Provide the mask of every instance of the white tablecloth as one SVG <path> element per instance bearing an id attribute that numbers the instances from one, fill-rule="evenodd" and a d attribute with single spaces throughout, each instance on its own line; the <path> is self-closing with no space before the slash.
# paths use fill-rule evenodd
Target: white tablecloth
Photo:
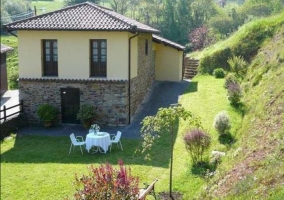
<path id="1" fill-rule="evenodd" d="M 86 150 L 89 152 L 92 146 L 95 146 L 100 148 L 103 149 L 104 152 L 102 153 L 106 153 L 108 150 L 110 143 L 110 135 L 108 133 L 104 132 L 97 132 L 97 134 L 91 133 L 87 134 L 86 139 Z"/>

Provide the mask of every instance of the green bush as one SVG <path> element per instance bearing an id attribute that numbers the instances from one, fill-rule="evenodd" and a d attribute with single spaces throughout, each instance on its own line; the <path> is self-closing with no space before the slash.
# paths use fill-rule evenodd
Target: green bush
<path id="1" fill-rule="evenodd" d="M 232 83 L 239 83 L 239 81 L 235 74 L 233 73 L 228 73 L 225 78 L 224 88 L 227 89 L 228 89 L 229 84 Z"/>
<path id="2" fill-rule="evenodd" d="M 75 182 L 77 187 L 77 191 L 74 196 L 75 200 L 96 199 L 98 200 L 103 199 L 111 199 L 115 200 L 122 199 L 137 199 L 137 195 L 139 194 L 139 178 L 131 175 L 131 168 L 128 169 L 124 166 L 122 161 L 119 161 L 119 169 L 115 170 L 111 164 L 107 163 L 96 168 L 93 166 L 89 167 L 89 175 L 83 175 L 80 179 L 76 173 L 75 178 Z"/>
<path id="3" fill-rule="evenodd" d="M 77 114 L 77 119 L 80 120 L 85 120 L 94 119 L 96 115 L 95 111 L 95 107 L 93 105 L 89 104 L 82 104 L 80 107 L 80 108 Z"/>
<path id="4" fill-rule="evenodd" d="M 230 58 L 229 57 L 228 61 L 227 61 L 230 67 L 231 71 L 235 73 L 236 75 L 240 77 L 244 77 L 246 73 L 247 69 L 247 63 L 242 56 L 234 56 Z"/>
<path id="5" fill-rule="evenodd" d="M 209 134 L 205 131 L 199 128 L 196 128 L 186 132 L 188 133 L 186 133 L 184 136 L 184 140 L 187 151 L 189 152 L 194 165 L 195 165 L 202 162 L 203 160 L 203 156 L 206 150 L 209 149 L 211 143 L 211 139 Z"/>
<path id="6" fill-rule="evenodd" d="M 239 83 L 235 82 L 232 82 L 228 84 L 228 100 L 230 101 L 231 105 L 236 106 L 238 106 L 240 102 L 242 95 L 241 89 Z"/>
<path id="7" fill-rule="evenodd" d="M 49 104 L 42 104 L 40 105 L 39 105 L 36 112 L 39 118 L 42 122 L 51 122 L 57 120 L 58 116 L 58 110 L 53 106 Z"/>
<path id="8" fill-rule="evenodd" d="M 224 78 L 225 76 L 225 72 L 223 68 L 216 68 L 215 70 L 214 68 L 213 74 L 215 77 L 216 78 Z"/>
<path id="9" fill-rule="evenodd" d="M 213 125 L 216 130 L 219 134 L 219 135 L 223 135 L 227 133 L 230 129 L 231 128 L 230 119 L 226 111 L 221 111 L 223 112 L 218 113 L 215 117 Z"/>
<path id="10" fill-rule="evenodd" d="M 218 66 L 222 66 L 225 70 L 229 70 L 229 66 L 227 62 L 228 58 L 232 56 L 232 52 L 231 52 L 230 48 L 224 48 L 224 49 L 217 51 L 212 54 L 204 56 L 200 61 L 199 67 L 199 71 L 202 75 L 203 74 L 207 73 L 212 74 L 214 69 L 218 67 Z"/>

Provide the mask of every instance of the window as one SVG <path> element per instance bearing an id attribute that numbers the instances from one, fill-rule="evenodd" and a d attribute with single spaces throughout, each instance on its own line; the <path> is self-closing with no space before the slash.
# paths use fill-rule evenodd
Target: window
<path id="1" fill-rule="evenodd" d="M 58 53 L 57 40 L 43 40 L 43 76 L 58 76 Z"/>
<path id="2" fill-rule="evenodd" d="M 148 55 L 148 40 L 146 38 L 145 43 L 145 55 Z"/>
<path id="3" fill-rule="evenodd" d="M 107 41 L 104 39 L 96 39 L 90 41 L 91 54 L 90 71 L 90 76 L 93 77 L 106 77 L 107 58 Z"/>

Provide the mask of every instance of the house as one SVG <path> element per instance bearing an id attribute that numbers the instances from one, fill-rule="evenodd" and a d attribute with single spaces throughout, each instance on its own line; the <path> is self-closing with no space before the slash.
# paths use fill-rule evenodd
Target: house
<path id="1" fill-rule="evenodd" d="M 11 47 L 1 44 L 1 67 L 0 74 L 1 72 L 0 76 L 1 80 L 0 81 L 0 89 L 1 89 L 0 91 L 1 95 L 5 93 L 8 89 L 7 72 L 6 60 L 7 54 L 6 56 L 7 52 L 14 50 Z"/>
<path id="2" fill-rule="evenodd" d="M 184 47 L 156 35 L 160 33 L 160 31 L 110 10 L 89 2 L 86 2 L 48 13 L 5 25 L 5 29 L 10 33 L 18 37 L 19 71 L 19 84 L 20 96 L 24 101 L 24 112 L 30 121 L 38 121 L 36 114 L 36 109 L 39 104 L 50 103 L 57 107 L 60 111 L 61 123 L 78 123 L 76 115 L 81 103 L 92 103 L 96 109 L 98 123 L 108 125 L 124 125 L 128 124 L 144 99 L 153 82 L 159 80 L 180 81 L 182 77 L 182 64 Z"/>

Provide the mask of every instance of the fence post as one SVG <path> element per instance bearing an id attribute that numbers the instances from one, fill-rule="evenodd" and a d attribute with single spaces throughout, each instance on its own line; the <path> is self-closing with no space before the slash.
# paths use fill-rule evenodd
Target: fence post
<path id="1" fill-rule="evenodd" d="M 6 106 L 4 104 L 3 108 L 4 116 L 4 121 L 6 121 Z"/>

